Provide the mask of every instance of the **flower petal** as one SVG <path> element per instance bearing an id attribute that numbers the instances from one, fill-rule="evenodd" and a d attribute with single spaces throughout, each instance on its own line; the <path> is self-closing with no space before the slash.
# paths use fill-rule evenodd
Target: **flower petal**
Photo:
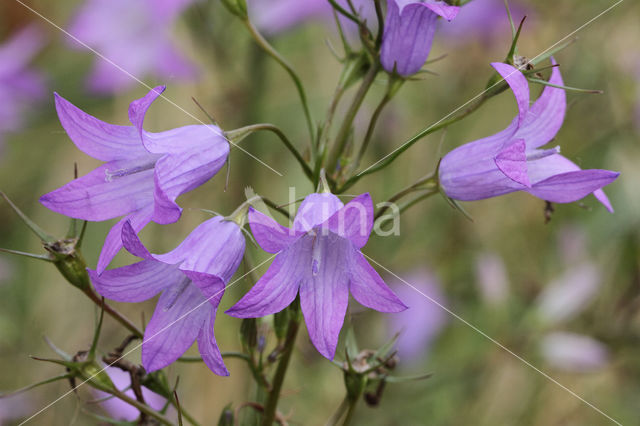
<path id="1" fill-rule="evenodd" d="M 271 253 L 276 253 L 283 250 L 295 242 L 302 234 L 301 232 L 296 232 L 292 229 L 287 228 L 281 225 L 273 219 L 251 207 L 250 206 L 248 214 L 248 219 L 251 231 L 259 246 L 265 251 Z"/>
<path id="2" fill-rule="evenodd" d="M 613 212 L 613 208 L 601 188 L 612 182 L 618 177 L 619 173 L 605 170 L 594 169 L 582 171 L 579 166 L 560 154 L 555 154 L 528 163 L 530 177 L 533 187 L 528 192 L 540 198 L 559 203 L 576 201 L 593 192 L 597 199 L 606 207 L 608 211 Z"/>
<path id="3" fill-rule="evenodd" d="M 128 113 L 130 121 L 136 129 L 140 142 L 144 143 L 144 128 L 143 130 L 144 119 L 147 112 L 152 103 L 166 90 L 166 86 L 157 86 L 149 91 L 145 96 L 130 103 Z M 151 152 L 155 151 L 149 150 Z"/>
<path id="4" fill-rule="evenodd" d="M 207 316 L 203 325 L 197 338 L 198 342 L 198 348 L 204 362 L 211 371 L 220 376 L 228 376 L 229 374 L 224 362 L 216 341 L 214 331 L 214 324 L 216 311 L 212 307 L 211 314 Z"/>
<path id="5" fill-rule="evenodd" d="M 202 328 L 206 321 L 208 316 L 212 315 L 212 309 L 197 287 L 188 281 L 176 284 L 164 291 L 160 297 L 153 315 L 145 331 L 142 349 L 142 364 L 148 372 L 156 371 L 167 366 L 179 358 L 193 343 L 200 333 Z"/>
<path id="6" fill-rule="evenodd" d="M 529 105 L 530 95 L 528 83 L 525 77 L 520 70 L 510 65 L 504 63 L 494 62 L 491 65 L 503 78 L 509 85 L 515 97 L 519 112 L 518 117 L 518 121 L 521 125 L 529 110 Z"/>
<path id="7" fill-rule="evenodd" d="M 104 122 L 84 112 L 54 92 L 56 110 L 61 124 L 72 141 L 80 150 L 97 159 L 104 161 L 120 160 L 140 157 L 151 156 L 144 148 L 135 127 L 114 125 Z"/>
<path id="8" fill-rule="evenodd" d="M 142 158 L 132 160 L 115 160 L 102 165 L 83 177 L 73 180 L 60 188 L 42 196 L 39 201 L 48 208 L 58 213 L 71 217 L 92 221 L 100 221 L 115 218 L 136 211 L 153 203 L 153 170 L 148 169 Z"/>
<path id="9" fill-rule="evenodd" d="M 554 138 L 563 124 L 566 110 L 566 90 L 548 86 L 545 87 L 541 95 L 532 106 L 516 136 L 525 139 L 527 144 L 527 149 L 534 149 L 546 144 Z M 554 67 L 550 76 L 549 83 L 561 86 L 564 84 L 559 67 Z M 551 57 L 551 64 L 557 65 L 555 60 Z"/>
<path id="10" fill-rule="evenodd" d="M 300 206 L 294 220 L 294 231 L 307 232 L 316 226 L 322 224 L 337 211 L 344 206 L 338 197 L 330 193 L 312 193 L 306 197 Z"/>
<path id="11" fill-rule="evenodd" d="M 517 139 L 512 143 L 498 153 L 495 158 L 496 166 L 508 177 L 517 183 L 530 187 L 531 185 L 527 171 L 526 145 L 524 139 Z"/>
<path id="12" fill-rule="evenodd" d="M 134 235 L 150 222 L 151 214 L 151 208 L 145 208 L 129 215 L 120 220 L 117 224 L 112 227 L 107 236 L 100 254 L 97 266 L 97 273 L 102 274 L 113 258 L 123 246 L 123 228 L 125 223 L 129 223 Z M 142 256 L 138 256 L 147 259 L 149 257 Z M 138 255 L 137 251 L 135 254 Z"/>
<path id="13" fill-rule="evenodd" d="M 273 262 L 265 273 L 244 297 L 226 312 L 230 316 L 241 318 L 256 318 L 275 313 L 280 311 L 292 303 L 298 292 L 300 282 L 310 275 L 311 265 L 311 249 L 312 237 L 307 236 L 300 239 L 296 243 L 277 254 Z"/>
<path id="14" fill-rule="evenodd" d="M 153 297 L 171 285 L 181 281 L 183 274 L 172 265 L 168 265 L 154 260 L 143 260 L 143 261 L 122 267 L 105 271 L 100 276 L 96 271 L 88 269 L 91 280 L 97 292 L 104 297 L 115 301 L 132 303 L 144 301 Z"/>
<path id="15" fill-rule="evenodd" d="M 313 240 L 314 250 L 318 250 L 320 254 L 319 262 L 312 273 L 306 275 L 306 279 L 300 284 L 300 300 L 302 310 L 311 341 L 319 352 L 328 359 L 333 359 L 334 357 L 340 331 L 342 327 L 348 303 L 349 271 L 349 256 L 353 248 L 349 240 L 331 234 L 325 237 L 318 237 Z"/>
<path id="16" fill-rule="evenodd" d="M 155 208 L 153 220 L 158 223 L 172 223 L 178 220 L 182 210 L 175 202 L 177 197 L 200 186 L 214 176 L 226 162 L 229 151 L 229 143 L 223 138 L 213 134 L 207 126 L 186 126 L 176 130 L 173 134 L 189 144 L 182 152 L 166 155 L 159 159 L 155 166 Z"/>
<path id="17" fill-rule="evenodd" d="M 185 270 L 179 270 L 192 281 L 193 285 L 199 288 L 206 300 L 211 304 L 214 309 L 217 309 L 225 290 L 225 282 L 220 277 L 210 274 Z"/>
<path id="18" fill-rule="evenodd" d="M 364 257 L 361 253 L 355 251 L 351 255 L 352 262 L 349 289 L 353 297 L 361 304 L 369 308 L 374 309 L 380 312 L 401 312 L 408 308 L 389 288 L 380 276 Z"/>
<path id="19" fill-rule="evenodd" d="M 180 269 L 187 271 L 192 271 L 205 273 L 219 277 L 226 283 L 231 278 L 238 268 L 243 256 L 245 247 L 245 240 L 241 230 L 235 222 L 225 220 L 219 215 L 204 222 L 194 229 L 183 241 L 180 245 L 173 250 L 165 254 L 153 255 L 156 260 L 172 264 L 179 264 Z"/>
<path id="20" fill-rule="evenodd" d="M 369 193 L 365 193 L 355 198 L 330 217 L 326 223 L 329 230 L 342 237 L 350 240 L 356 248 L 362 248 L 367 242 L 373 227 L 374 217 L 374 210 L 372 201 Z"/>

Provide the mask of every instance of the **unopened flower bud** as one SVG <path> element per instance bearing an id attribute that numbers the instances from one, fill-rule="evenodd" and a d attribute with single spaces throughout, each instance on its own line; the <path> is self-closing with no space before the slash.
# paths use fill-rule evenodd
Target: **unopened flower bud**
<path id="1" fill-rule="evenodd" d="M 87 266 L 80 252 L 76 250 L 78 240 L 74 238 L 70 239 L 59 240 L 52 243 L 45 243 L 44 248 L 52 255 L 53 261 L 56 267 L 68 282 L 74 286 L 84 291 L 90 287 L 90 282 L 88 274 L 86 270 Z"/>

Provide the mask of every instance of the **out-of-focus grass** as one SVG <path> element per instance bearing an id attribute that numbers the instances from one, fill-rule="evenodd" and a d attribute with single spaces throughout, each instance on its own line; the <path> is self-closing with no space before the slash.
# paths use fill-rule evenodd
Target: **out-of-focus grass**
<path id="1" fill-rule="evenodd" d="M 421 264 L 437 273 L 452 310 L 625 425 L 638 419 L 640 364 L 638 307 L 640 198 L 638 193 L 640 150 L 632 116 L 638 88 L 638 5 L 627 1 L 580 32 L 578 42 L 556 56 L 568 86 L 605 89 L 605 95 L 568 94 L 569 107 L 565 123 L 556 140 L 566 155 L 585 168 L 606 168 L 623 172 L 619 180 L 606 189 L 617 212 L 611 216 L 590 196 L 582 209 L 576 205 L 559 205 L 550 223 L 545 226 L 542 201 L 520 193 L 464 205 L 475 221 L 470 222 L 435 196 L 402 216 L 400 236 L 372 237 L 364 252 L 401 276 Z M 379 408 L 358 407 L 359 424 L 608 424 L 608 420 L 453 317 L 421 365 L 408 373 L 434 372 L 433 378 L 422 382 L 388 385 Z M 203 66 L 203 74 L 195 84 L 168 87 L 167 96 L 194 115 L 206 119 L 189 98 L 195 95 L 226 130 L 257 121 L 279 124 L 302 151 L 307 143 L 303 117 L 293 88 L 285 73 L 252 46 L 241 25 L 218 6 L 204 28 L 191 11 L 176 29 L 190 52 Z M 88 347 L 97 312 L 78 291 L 66 284 L 48 264 L 3 256 L 14 272 L 0 289 L 0 390 L 14 389 L 60 373 L 58 367 L 29 360 L 28 355 L 50 355 L 41 337 L 45 335 L 69 353 Z M 537 348 L 540 334 L 526 323 L 537 293 L 563 270 L 556 234 L 568 225 L 585 230 L 588 256 L 603 269 L 601 287 L 594 302 L 577 318 L 556 328 L 590 335 L 608 344 L 610 363 L 596 372 L 581 374 L 558 371 L 545 364 Z M 406 85 L 383 115 L 365 167 L 482 90 L 491 72 L 489 62 L 502 59 L 509 43 L 507 34 L 495 46 L 474 42 L 450 44 L 437 36 L 432 58 L 447 52 L 448 58 L 431 66 L 439 75 Z M 33 114 L 28 128 L 9 137 L 0 165 L 0 188 L 47 230 L 62 236 L 68 222 L 37 203 L 38 196 L 67 182 L 76 161 L 82 174 L 97 164 L 75 148 L 57 122 L 52 98 Z M 249 185 L 278 202 L 287 203 L 290 185 L 302 196 L 313 190 L 270 134 L 248 137 L 241 145 L 285 175 L 281 178 L 237 150 L 232 151 L 229 187 L 225 193 L 223 174 L 179 200 L 186 212 L 178 223 L 167 226 L 150 225 L 142 233 L 143 240 L 157 253 L 172 248 L 205 217 L 199 207 L 229 213 L 243 198 L 243 188 Z M 461 123 L 421 141 L 388 170 L 361 180 L 349 193 L 371 192 L 375 202 L 383 201 L 400 188 L 433 169 L 438 156 L 458 145 L 493 133 L 509 123 L 515 110 L 511 96 L 503 94 Z M 314 351 L 303 331 L 286 383 L 281 409 L 292 412 L 293 424 L 323 424 L 343 397 L 342 373 Z M 42 22 L 52 41 L 36 64 L 50 75 L 50 88 L 104 121 L 126 124 L 127 102 L 145 93 L 143 86 L 113 98 L 97 98 L 84 91 L 83 81 L 90 64 L 90 54 L 69 51 L 61 35 Z M 335 34 L 324 25 L 313 24 L 278 37 L 274 45 L 291 60 L 306 84 L 317 120 L 322 118 L 341 69 L 322 40 L 327 37 L 336 42 Z M 226 403 L 242 404 L 251 388 L 242 362 L 229 360 L 230 379 L 213 376 L 202 364 L 174 365 L 169 369 L 172 380 L 180 376 L 180 400 L 198 417 L 211 424 Z M 531 58 L 609 6 L 611 1 L 522 2 L 535 12 L 535 24 L 524 29 L 520 52 Z M 496 251 L 505 261 L 511 285 L 507 313 L 483 305 L 474 283 L 473 262 L 479 251 Z M 0 246 L 40 253 L 38 242 L 3 203 L 0 212 Z M 222 351 L 238 349 L 238 321 L 221 313 L 252 285 L 244 279 L 226 293 L 216 322 L 217 338 Z M 359 341 L 374 346 L 383 343 L 386 315 L 366 311 L 352 318 Z M 194 123 L 191 117 L 159 100 L 148 115 L 147 130 L 158 130 Z M 68 424 L 86 393 L 66 397 L 32 422 L 36 424 Z M 89 264 L 94 265 L 110 223 L 91 223 L 84 250 Z M 39 2 L 32 3 L 57 23 L 66 23 L 77 2 Z M 54 384 L 30 393 L 34 410 L 70 389 L 67 383 Z M 384 88 L 382 82 L 373 88 L 357 121 L 357 141 Z M 2 35 L 15 23 L 39 19 L 5 2 Z M 108 319 L 100 346 L 105 352 L 120 342 L 125 333 Z M 140 305 L 114 304 L 139 323 L 143 306 L 146 319 L 150 318 L 153 302 Z M 124 264 L 133 258 L 121 253 L 115 264 Z M 93 422 L 81 413 L 77 425 Z M 267 258 L 254 249 L 257 260 Z"/>

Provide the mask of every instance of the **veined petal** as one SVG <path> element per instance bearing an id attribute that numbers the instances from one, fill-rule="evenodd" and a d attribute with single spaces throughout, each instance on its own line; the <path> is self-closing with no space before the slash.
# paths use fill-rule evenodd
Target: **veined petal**
<path id="1" fill-rule="evenodd" d="M 156 371 L 167 366 L 179 358 L 193 343 L 200 333 L 202 328 L 206 321 L 208 316 L 212 315 L 212 308 L 203 296 L 199 289 L 188 281 L 172 286 L 163 292 L 159 299 L 152 317 L 145 331 L 142 347 L 142 364 L 148 372 Z"/>
<path id="2" fill-rule="evenodd" d="M 225 313 L 231 316 L 242 318 L 253 318 L 260 317 L 278 312 L 292 303 L 298 293 L 299 285 L 311 273 L 312 245 L 313 237 L 305 236 L 289 247 L 277 254 L 273 262 L 265 273 L 244 297 Z"/>
<path id="3" fill-rule="evenodd" d="M 527 191 L 537 197 L 548 201 L 560 203 L 567 203 L 579 200 L 614 181 L 620 173 L 606 170 L 592 169 L 565 173 L 553 176 L 535 184 Z"/>
<path id="4" fill-rule="evenodd" d="M 102 165 L 83 177 L 73 180 L 60 188 L 42 196 L 39 201 L 46 207 L 58 213 L 71 217 L 92 221 L 100 221 L 115 218 L 141 209 L 153 203 L 153 165 L 145 164 L 144 159 L 116 160 Z"/>
<path id="5" fill-rule="evenodd" d="M 349 285 L 349 289 L 352 295 L 360 304 L 380 312 L 401 312 L 408 308 L 389 288 L 380 276 L 364 257 L 361 253 L 354 250 L 351 256 L 351 260 L 352 264 Z"/>
<path id="6" fill-rule="evenodd" d="M 229 152 L 229 142 L 213 134 L 206 126 L 188 126 L 175 130 L 180 130 L 184 141 L 188 141 L 189 145 L 183 152 L 165 155 L 157 161 L 155 168 L 155 208 L 153 220 L 158 223 L 173 223 L 179 219 L 182 209 L 175 203 L 175 199 L 180 195 L 196 188 L 206 182 L 218 172 L 225 163 Z M 196 138 L 205 138 L 208 143 L 204 143 Z"/>
<path id="7" fill-rule="evenodd" d="M 144 260 L 137 263 L 118 268 L 105 271 L 100 275 L 94 270 L 88 270 L 92 282 L 97 292 L 101 295 L 112 300 L 131 303 L 144 301 L 153 297 L 168 287 L 179 282 L 183 279 L 183 275 L 176 267 L 152 260 Z"/>
<path id="8" fill-rule="evenodd" d="M 546 85 L 541 95 L 532 106 L 529 111 L 516 135 L 519 138 L 525 139 L 528 149 L 534 149 L 546 144 L 554 138 L 563 124 L 566 110 L 566 94 L 564 89 L 557 88 Z M 561 86 L 564 84 L 559 68 L 554 66 L 548 83 Z M 551 64 L 557 65 L 555 60 L 551 57 Z"/>
<path id="9" fill-rule="evenodd" d="M 613 212 L 611 204 L 601 188 L 612 182 L 618 177 L 619 173 L 605 170 L 594 169 L 582 171 L 579 166 L 560 154 L 556 154 L 528 162 L 529 175 L 533 186 L 528 192 L 538 197 L 549 201 L 562 203 L 575 201 L 584 197 L 592 192 L 608 211 Z"/>
<path id="10" fill-rule="evenodd" d="M 336 212 L 344 206 L 338 197 L 330 193 L 312 193 L 306 197 L 300 206 L 294 220 L 294 231 L 307 232 L 316 226 L 322 224 Z"/>
<path id="11" fill-rule="evenodd" d="M 527 166 L 526 145 L 524 139 L 517 139 L 512 143 L 497 154 L 495 158 L 496 165 L 503 174 L 517 183 L 530 187 L 531 185 L 527 170 Z"/>
<path id="12" fill-rule="evenodd" d="M 159 86 L 150 90 L 147 95 L 130 103 L 128 113 L 130 122 L 131 122 L 137 131 L 140 142 L 145 143 L 143 136 L 144 132 L 143 125 L 145 116 L 148 109 L 151 105 L 165 90 L 167 86 Z M 155 152 L 151 150 L 145 144 L 144 146 L 151 152 Z"/>
<path id="13" fill-rule="evenodd" d="M 333 359 L 348 304 L 349 270 L 349 256 L 353 248 L 349 240 L 339 237 L 334 234 L 315 238 L 313 242 L 313 251 L 318 250 L 320 254 L 319 259 L 312 258 L 319 261 L 300 285 L 300 297 L 301 307 L 311 341 L 319 352 L 328 359 Z"/>
<path id="14" fill-rule="evenodd" d="M 144 145 L 150 152 L 162 154 L 177 154 L 192 150 L 203 150 L 224 143 L 229 144 L 223 131 L 218 126 L 212 125 L 190 125 L 155 133 L 143 131 Z"/>
<path id="15" fill-rule="evenodd" d="M 490 65 L 503 77 L 503 78 L 509 85 L 515 97 L 519 111 L 518 116 L 518 121 L 521 125 L 529 110 L 529 105 L 530 95 L 528 83 L 525 77 L 520 70 L 508 64 L 495 62 Z"/>
<path id="16" fill-rule="evenodd" d="M 398 0 L 389 0 L 387 20 L 385 25 L 380 57 L 383 67 L 389 72 L 395 71 L 402 76 L 409 76 L 419 71 L 428 57 L 434 37 L 438 15 L 429 6 L 425 3 L 412 2 L 403 8 L 399 7 Z"/>
<path id="17" fill-rule="evenodd" d="M 130 253 L 138 257 L 148 260 L 157 261 L 153 256 L 146 248 L 140 240 L 137 234 L 137 232 L 132 225 L 132 222 L 128 219 L 124 221 L 121 230 L 121 237 L 124 248 Z"/>
<path id="18" fill-rule="evenodd" d="M 344 238 L 349 239 L 357 249 L 364 246 L 368 240 L 373 227 L 374 211 L 373 204 L 369 193 L 365 193 L 353 199 L 329 218 L 326 223 L 329 230 Z"/>
<path id="19" fill-rule="evenodd" d="M 250 206 L 248 214 L 248 219 L 251 231 L 259 246 L 268 253 L 276 253 L 285 249 L 296 241 L 303 233 L 301 232 L 296 232 L 292 229 L 287 228 L 281 225 L 273 219 L 256 210 Z"/>
<path id="20" fill-rule="evenodd" d="M 214 324 L 216 311 L 212 307 L 211 314 L 207 316 L 203 325 L 197 338 L 198 342 L 198 348 L 204 362 L 211 371 L 220 376 L 228 376 L 229 373 L 225 366 L 224 362 L 216 341 L 214 331 Z"/>
<path id="21" fill-rule="evenodd" d="M 125 217 L 112 227 L 107 236 L 100 254 L 97 266 L 97 273 L 102 274 L 113 258 L 123 246 L 122 232 L 125 223 L 129 223 L 134 235 L 142 229 L 149 223 L 151 216 L 151 210 L 148 206 L 147 208 L 137 211 Z"/>
<path id="22" fill-rule="evenodd" d="M 54 92 L 57 113 L 61 124 L 73 142 L 80 150 L 97 159 L 107 161 L 128 159 L 150 155 L 145 149 L 134 127 L 108 124 L 84 112 Z"/>
<path id="23" fill-rule="evenodd" d="M 211 304 L 214 309 L 217 309 L 225 290 L 225 283 L 220 277 L 210 274 L 185 270 L 180 270 L 185 276 L 189 278 L 192 282 L 201 292 L 206 300 Z"/>
<path id="24" fill-rule="evenodd" d="M 216 216 L 202 223 L 189 234 L 177 248 L 165 254 L 153 255 L 155 259 L 166 263 L 179 265 L 181 270 L 199 272 L 217 276 L 226 283 L 233 275 L 241 262 L 245 247 L 245 240 L 241 230 L 235 222 L 225 220 L 221 216 Z"/>

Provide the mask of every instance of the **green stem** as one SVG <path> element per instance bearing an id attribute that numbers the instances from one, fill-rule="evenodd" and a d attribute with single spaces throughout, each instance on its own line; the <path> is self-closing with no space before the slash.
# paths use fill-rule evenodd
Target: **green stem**
<path id="1" fill-rule="evenodd" d="M 341 403 L 336 411 L 327 422 L 326 425 L 329 426 L 333 426 L 337 425 L 339 421 L 342 417 L 347 409 L 349 404 L 349 400 L 346 396 Z"/>
<path id="2" fill-rule="evenodd" d="M 345 82 L 342 80 L 336 88 L 324 122 L 318 139 L 318 155 L 315 159 L 313 179 L 313 186 L 316 187 L 319 182 L 319 176 L 327 146 L 329 137 L 329 134 L 335 113 L 338 105 L 342 97 L 346 90 Z"/>
<path id="3" fill-rule="evenodd" d="M 347 415 L 346 413 L 345 419 L 342 425 L 345 426 L 349 425 L 353 419 L 353 418 L 357 404 L 359 398 L 355 398 L 353 399 L 349 399 L 348 404 Z"/>
<path id="4" fill-rule="evenodd" d="M 342 7 L 334 0 L 328 0 L 329 2 L 336 11 L 341 14 L 355 23 L 359 26 L 360 22 L 356 16 L 346 10 Z"/>
<path id="5" fill-rule="evenodd" d="M 290 76 L 296 87 L 301 101 L 309 132 L 312 152 L 315 146 L 314 142 L 316 135 L 315 126 L 309 107 L 305 91 L 301 81 L 296 72 L 286 59 L 283 58 L 259 32 L 251 22 L 249 19 L 245 19 L 244 22 L 250 33 L 258 45 L 277 62 L 281 65 Z"/>
<path id="6" fill-rule="evenodd" d="M 338 189 L 337 194 L 342 193 L 352 186 L 363 177 L 376 172 L 388 166 L 404 152 L 419 140 L 428 135 L 433 133 L 461 120 L 477 110 L 489 97 L 487 96 L 481 96 L 478 100 L 471 105 L 460 114 L 449 119 L 440 121 L 440 122 L 424 129 L 409 139 L 396 150 L 383 159 L 354 176 L 350 178 Z"/>
<path id="7" fill-rule="evenodd" d="M 277 204 L 273 201 L 267 198 L 263 197 L 262 196 L 262 200 L 267 206 L 283 215 L 284 216 L 288 219 L 291 220 L 291 216 L 288 211 L 281 206 Z"/>
<path id="8" fill-rule="evenodd" d="M 310 179 L 312 178 L 312 170 L 295 147 L 293 145 L 281 129 L 274 125 L 266 123 L 257 124 L 246 126 L 236 130 L 236 131 L 248 134 L 262 130 L 272 132 L 282 141 L 285 146 L 294 156 L 302 168 L 306 176 Z M 234 131 L 227 132 L 227 136 L 232 137 Z"/>
<path id="9" fill-rule="evenodd" d="M 359 151 L 353 166 L 353 170 L 357 170 L 360 164 L 361 160 L 365 153 L 367 149 L 374 132 L 377 121 L 381 113 L 384 108 L 392 98 L 392 94 L 388 91 L 383 98 L 374 112 L 370 120 L 365 137 Z"/>
<path id="10" fill-rule="evenodd" d="M 345 116 L 345 118 L 336 137 L 336 140 L 332 149 L 326 169 L 331 176 L 334 173 L 340 157 L 343 152 L 347 142 L 351 127 L 359 109 L 366 95 L 373 83 L 378 73 L 380 66 L 378 62 L 372 64 L 364 78 Z"/>
<path id="11" fill-rule="evenodd" d="M 389 204 L 393 203 L 397 201 L 407 195 L 413 192 L 421 190 L 428 190 L 432 192 L 437 192 L 437 189 L 433 188 L 421 188 L 422 185 L 434 179 L 436 173 L 431 173 L 419 179 L 412 184 L 406 187 L 388 199 L 383 207 L 382 206 L 375 215 L 373 220 L 377 220 L 389 207 Z"/>
<path id="12" fill-rule="evenodd" d="M 272 426 L 276 416 L 278 402 L 286 373 L 293 350 L 297 334 L 300 324 L 299 305 L 299 301 L 297 298 L 290 307 L 290 318 L 283 350 L 281 354 L 280 360 L 276 370 L 264 409 L 261 426 Z"/>
<path id="13" fill-rule="evenodd" d="M 117 398 L 133 406 L 139 410 L 146 415 L 155 419 L 160 423 L 169 426 L 173 426 L 173 423 L 168 419 L 159 413 L 155 411 L 146 405 L 140 402 L 135 399 L 130 397 L 125 394 L 118 391 L 106 388 L 101 388 L 101 390 L 112 395 Z M 183 413 L 184 416 L 184 410 Z"/>
<path id="14" fill-rule="evenodd" d="M 127 329 L 133 334 L 139 338 L 143 338 L 143 332 L 134 324 L 127 318 L 109 305 L 103 302 L 102 298 L 91 288 L 87 288 L 82 292 L 99 307 L 103 309 L 109 315 L 117 321 Z"/>
<path id="15" fill-rule="evenodd" d="M 416 204 L 428 198 L 437 193 L 439 192 L 437 191 L 432 191 L 419 196 L 403 205 L 399 207 L 399 214 L 401 214 Z"/>

